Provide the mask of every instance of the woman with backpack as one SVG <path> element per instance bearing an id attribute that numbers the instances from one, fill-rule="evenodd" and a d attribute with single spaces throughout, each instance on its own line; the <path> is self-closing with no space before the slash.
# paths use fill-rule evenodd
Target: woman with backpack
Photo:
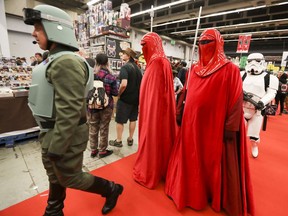
<path id="1" fill-rule="evenodd" d="M 94 77 L 94 87 L 88 95 L 88 113 L 89 133 L 89 137 L 92 159 L 98 155 L 100 159 L 101 158 L 111 155 L 113 151 L 107 149 L 108 143 L 109 126 L 112 116 L 114 105 L 114 101 L 112 96 L 118 96 L 118 90 L 116 77 L 110 73 L 107 54 L 101 53 L 96 55 L 96 65 L 94 69 L 95 72 Z M 101 105 L 101 100 L 105 100 L 102 106 Z M 99 85 L 99 80 L 102 85 L 102 89 Z M 108 97 L 108 102 L 106 101 Z M 91 96 L 89 99 L 89 95 Z"/>
<path id="2" fill-rule="evenodd" d="M 279 74 L 278 79 L 279 77 L 279 86 L 275 99 L 275 103 L 278 107 L 279 101 L 280 103 L 280 111 L 279 115 L 282 115 L 284 108 L 284 104 L 285 98 L 287 94 L 288 89 L 287 78 L 287 73 L 284 72 L 284 73 L 280 71 Z"/>

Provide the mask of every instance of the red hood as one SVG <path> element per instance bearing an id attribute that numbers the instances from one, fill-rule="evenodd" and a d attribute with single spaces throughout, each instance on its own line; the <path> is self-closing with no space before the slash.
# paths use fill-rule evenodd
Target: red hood
<path id="1" fill-rule="evenodd" d="M 201 35 L 199 39 L 200 42 L 202 37 L 203 38 L 207 38 L 205 37 L 213 38 L 215 41 L 215 49 L 212 51 L 215 53 L 206 53 L 202 51 L 206 49 L 200 45 L 199 46 L 199 61 L 193 67 L 196 74 L 203 77 L 207 76 L 215 72 L 227 63 L 230 61 L 226 58 L 224 51 L 224 41 L 219 31 L 215 29 L 211 28 L 210 29 L 206 29 Z M 204 59 L 203 55 L 209 55 L 211 56 L 211 60 L 205 66 L 203 58 Z"/>
<path id="2" fill-rule="evenodd" d="M 162 44 L 162 40 L 159 35 L 153 32 L 148 32 L 150 33 L 145 34 L 142 39 L 141 41 L 142 49 L 143 54 L 147 64 L 147 67 L 155 58 L 160 57 L 166 57 L 164 52 Z"/>

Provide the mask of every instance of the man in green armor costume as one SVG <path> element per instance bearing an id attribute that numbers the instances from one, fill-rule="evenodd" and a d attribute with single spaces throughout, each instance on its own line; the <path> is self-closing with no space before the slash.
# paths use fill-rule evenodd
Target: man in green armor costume
<path id="1" fill-rule="evenodd" d="M 67 13 L 58 8 L 47 5 L 39 5 L 34 8 L 24 8 L 24 22 L 29 25 L 34 25 L 34 30 L 32 34 L 41 49 L 45 50 L 49 50 L 49 57 L 35 68 L 32 75 L 32 83 L 29 93 L 29 105 L 37 122 L 41 129 L 39 139 L 41 143 L 42 151 L 42 160 L 49 179 L 49 195 L 44 216 L 62 216 L 66 194 L 66 188 L 72 188 L 84 191 L 99 194 L 107 199 L 102 209 L 102 213 L 106 214 L 112 210 L 115 206 L 118 198 L 123 190 L 123 186 L 107 180 L 82 171 L 83 153 L 86 149 L 88 138 L 88 126 L 86 123 L 86 94 L 90 88 L 93 80 L 92 70 L 84 59 L 73 53 L 78 50 L 78 48 L 71 18 Z"/>

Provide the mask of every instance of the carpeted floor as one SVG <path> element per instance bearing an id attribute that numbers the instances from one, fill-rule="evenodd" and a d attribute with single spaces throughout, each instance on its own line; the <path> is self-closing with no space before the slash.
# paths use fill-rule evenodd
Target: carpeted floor
<path id="1" fill-rule="evenodd" d="M 252 178 L 254 193 L 256 212 L 256 216 L 284 216 L 288 215 L 288 201 L 287 203 L 288 195 L 288 130 L 288 115 L 281 115 L 268 117 L 267 130 L 261 133 L 261 142 L 259 146 L 259 156 L 256 160 L 251 158 L 250 163 L 250 167 Z"/>
<path id="2" fill-rule="evenodd" d="M 259 156 L 256 160 L 250 157 L 250 167 L 252 178 L 256 211 L 256 216 L 286 216 L 288 211 L 287 199 L 288 197 L 288 146 L 287 142 L 288 130 L 288 114 L 281 116 L 274 116 L 268 118 L 267 130 L 261 134 L 261 143 L 259 149 Z M 216 213 L 208 207 L 202 211 L 197 211 L 187 208 L 180 212 L 177 211 L 172 201 L 164 194 L 163 190 L 164 184 L 159 185 L 156 190 L 149 190 L 137 184 L 132 178 L 132 170 L 135 159 L 135 155 L 130 156 L 93 171 L 92 173 L 100 176 L 123 184 L 125 188 L 115 209 L 108 215 L 129 216 L 175 216 L 179 215 L 188 216 L 196 216 L 200 215 L 204 216 L 225 215 L 224 213 Z M 69 189 L 68 188 L 64 212 L 66 216 L 90 216 L 101 215 L 101 209 L 104 203 L 104 199 L 96 195 Z M 47 195 L 48 191 L 12 206 L 0 212 L 0 216 L 41 216 L 46 205 Z"/>

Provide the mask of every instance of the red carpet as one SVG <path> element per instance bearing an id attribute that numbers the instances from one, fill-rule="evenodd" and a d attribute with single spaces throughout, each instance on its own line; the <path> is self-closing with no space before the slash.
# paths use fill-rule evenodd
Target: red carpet
<path id="1" fill-rule="evenodd" d="M 254 192 L 256 211 L 256 216 L 286 216 L 288 211 L 287 198 L 288 200 L 288 188 L 287 184 L 288 180 L 288 146 L 287 142 L 288 128 L 288 115 L 269 117 L 267 127 L 267 131 L 262 133 L 261 140 L 259 157 L 256 159 L 251 158 L 250 163 Z M 123 184 L 125 188 L 116 207 L 109 215 L 126 216 L 175 216 L 179 215 L 190 216 L 207 216 L 226 215 L 223 213 L 216 213 L 208 207 L 203 211 L 195 211 L 189 208 L 178 213 L 173 203 L 164 193 L 162 184 L 155 190 L 149 190 L 135 183 L 131 176 L 133 166 L 135 159 L 135 155 L 133 155 L 93 171 L 92 173 Z M 82 192 L 76 190 L 68 189 L 64 210 L 65 216 L 90 216 L 101 215 L 101 209 L 104 203 L 104 198 L 93 194 Z M 0 212 L 0 216 L 41 216 L 46 205 L 47 196 L 47 192 L 43 193 L 12 206 Z"/>
<path id="2" fill-rule="evenodd" d="M 252 178 L 256 212 L 256 216 L 284 216 L 288 215 L 288 149 L 288 115 L 284 115 L 269 116 L 266 131 L 261 133 L 261 142 L 259 146 L 259 155 L 256 160 L 251 158 L 250 163 L 250 167 Z"/>

